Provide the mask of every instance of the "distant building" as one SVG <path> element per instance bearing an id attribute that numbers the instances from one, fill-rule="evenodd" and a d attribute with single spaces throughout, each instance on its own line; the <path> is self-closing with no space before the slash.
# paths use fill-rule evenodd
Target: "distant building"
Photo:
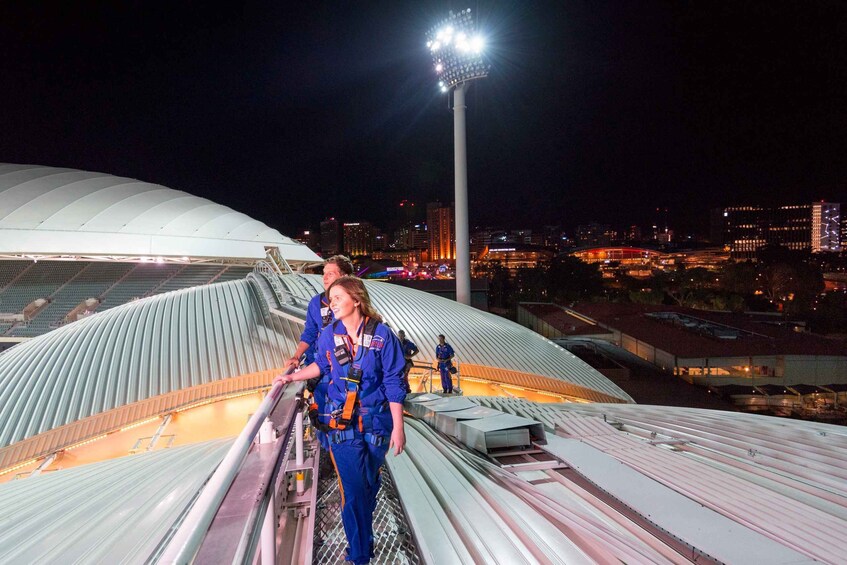
<path id="1" fill-rule="evenodd" d="M 543 245 L 544 238 L 542 233 L 538 232 L 534 232 L 530 229 L 516 229 L 511 231 L 511 235 L 514 239 L 515 242 L 520 243 L 539 246 Z"/>
<path id="2" fill-rule="evenodd" d="M 842 250 L 840 229 L 841 230 L 840 204 L 820 202 L 812 204 L 812 223 L 811 246 L 813 252 L 818 252 L 827 251 L 838 252 Z"/>
<path id="3" fill-rule="evenodd" d="M 392 259 L 383 259 L 378 260 L 370 259 L 357 266 L 358 276 L 367 279 L 396 280 L 400 280 L 408 278 L 409 274 L 403 263 Z"/>
<path id="4" fill-rule="evenodd" d="M 626 231 L 625 236 L 625 240 L 632 242 L 640 242 L 642 239 L 642 232 L 641 228 L 637 225 L 631 225 Z"/>
<path id="5" fill-rule="evenodd" d="M 417 248 L 419 249 L 385 250 L 375 251 L 372 256 L 373 261 L 393 260 L 402 264 L 409 273 L 416 273 L 421 265 L 428 260 L 428 250 Z"/>
<path id="6" fill-rule="evenodd" d="M 411 249 L 425 249 L 429 247 L 429 236 L 426 224 L 407 224 L 394 232 L 394 237 L 392 243 L 392 248 L 404 250 Z"/>
<path id="7" fill-rule="evenodd" d="M 437 202 L 427 203 L 427 222 L 429 237 L 430 261 L 455 260 L 455 216 L 453 203 L 449 207 Z"/>
<path id="8" fill-rule="evenodd" d="M 755 259 L 757 250 L 766 245 L 780 245 L 792 250 L 827 251 L 836 251 L 841 249 L 837 233 L 837 227 L 840 221 L 840 204 L 828 203 L 815 203 L 811 204 L 780 206 L 776 207 L 754 206 L 737 206 L 714 210 L 711 214 L 713 239 L 718 238 L 720 243 L 728 247 L 733 258 L 738 259 Z"/>
<path id="9" fill-rule="evenodd" d="M 320 251 L 320 242 L 319 233 L 314 230 L 303 230 L 299 235 L 293 239 L 307 246 L 313 251 Z"/>
<path id="10" fill-rule="evenodd" d="M 320 223 L 320 237 L 322 256 L 327 257 L 340 253 L 343 248 L 343 236 L 340 223 L 334 218 L 328 218 Z"/>
<path id="11" fill-rule="evenodd" d="M 346 253 L 352 256 L 367 255 L 372 254 L 374 247 L 374 241 L 375 229 L 371 223 L 363 221 L 358 222 L 343 223 L 343 233 L 344 249 Z"/>
<path id="12" fill-rule="evenodd" d="M 387 235 L 378 229 L 375 228 L 374 235 L 374 247 L 373 245 L 374 252 L 379 251 L 386 250 L 389 246 L 389 239 Z"/>
<path id="13" fill-rule="evenodd" d="M 482 265 L 486 264 L 497 263 L 509 270 L 513 276 L 519 268 L 530 268 L 549 265 L 555 252 L 547 248 L 519 243 L 493 244 L 478 255 L 476 263 Z"/>
<path id="14" fill-rule="evenodd" d="M 688 268 L 700 267 L 712 270 L 716 270 L 729 259 L 729 254 L 723 247 L 714 247 L 682 250 L 671 252 L 661 251 L 657 249 L 628 246 L 609 246 L 605 247 L 581 248 L 570 253 L 586 263 L 596 264 L 604 274 L 614 271 L 622 270 L 631 277 L 649 277 L 656 271 L 676 269 L 678 265 L 684 265 Z"/>
<path id="15" fill-rule="evenodd" d="M 669 209 L 666 207 L 660 207 L 655 209 L 654 221 L 651 227 L 651 239 L 660 243 L 665 244 L 670 243 L 673 236 L 673 232 L 669 227 Z"/>
<path id="16" fill-rule="evenodd" d="M 822 385 L 847 382 L 847 349 L 841 342 L 802 332 L 778 315 L 709 312 L 673 306 L 602 303 L 579 303 L 572 309 L 577 320 L 596 324 L 610 333 L 612 342 L 666 371 L 694 384 L 707 385 L 723 385 L 727 384 L 751 386 L 773 384 L 783 386 L 806 385 Z"/>
<path id="17" fill-rule="evenodd" d="M 610 225 L 593 222 L 588 224 L 578 226 L 576 230 L 576 236 L 579 246 L 584 247 L 610 246 L 612 239 L 612 231 Z"/>
<path id="18" fill-rule="evenodd" d="M 840 233 L 841 231 L 840 244 L 842 249 L 847 248 L 847 215 L 843 215 L 841 219 L 841 224 Z"/>

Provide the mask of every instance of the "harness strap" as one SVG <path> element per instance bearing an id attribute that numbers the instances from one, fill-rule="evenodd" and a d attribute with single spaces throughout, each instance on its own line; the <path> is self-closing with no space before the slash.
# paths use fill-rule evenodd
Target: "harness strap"
<path id="1" fill-rule="evenodd" d="M 339 414 L 333 411 L 328 424 L 331 429 L 342 430 L 346 429 L 352 421 L 359 404 L 359 393 L 362 376 L 361 363 L 370 345 L 379 322 L 371 318 L 367 318 L 363 324 L 362 339 L 355 354 L 355 358 L 351 360 L 351 354 L 342 336 L 334 335 L 335 341 L 336 359 L 343 364 L 341 358 L 346 359 L 349 364 L 347 376 L 342 378 L 346 383 L 346 394 L 344 403 Z"/>
<path id="2" fill-rule="evenodd" d="M 369 433 L 359 434 L 352 428 L 344 430 L 332 430 L 328 435 L 330 442 L 336 444 L 353 439 L 358 436 L 363 438 L 366 442 L 378 447 L 388 444 L 390 438 Z"/>

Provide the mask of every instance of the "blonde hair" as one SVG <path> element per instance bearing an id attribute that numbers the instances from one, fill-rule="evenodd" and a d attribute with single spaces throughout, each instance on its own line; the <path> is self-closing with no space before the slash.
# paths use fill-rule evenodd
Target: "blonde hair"
<path id="1" fill-rule="evenodd" d="M 378 322 L 383 322 L 382 316 L 376 311 L 372 304 L 366 288 L 362 280 L 356 277 L 350 276 L 342 276 L 334 281 L 327 290 L 328 297 L 333 287 L 339 286 L 347 292 L 353 300 L 359 303 L 359 309 L 362 315 L 374 319 Z"/>

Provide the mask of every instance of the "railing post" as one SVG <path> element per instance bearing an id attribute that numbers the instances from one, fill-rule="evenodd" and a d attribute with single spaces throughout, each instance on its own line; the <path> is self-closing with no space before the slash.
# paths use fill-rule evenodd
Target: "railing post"
<path id="1" fill-rule="evenodd" d="M 272 385 L 270 390 L 243 430 L 235 440 L 221 462 L 207 482 L 179 527 L 163 549 L 159 562 L 170 564 L 188 563 L 193 560 L 228 490 L 231 486 L 252 444 L 268 416 L 275 407 L 282 394 L 283 384 L 277 382 Z M 259 516 L 254 516 L 252 525 L 253 529 L 258 526 Z M 287 421 L 286 438 L 290 433 L 291 419 Z M 272 540 L 275 546 L 275 530 Z M 289 369 L 285 374 L 289 374 L 293 371 Z M 268 554 L 273 555 L 272 549 Z"/>
<path id="2" fill-rule="evenodd" d="M 163 419 L 160 425 L 152 437 L 145 451 L 149 451 L 153 450 L 156 444 L 161 437 L 162 433 L 169 424 L 172 418 L 172 414 L 167 414 Z"/>
<path id="3" fill-rule="evenodd" d="M 304 462 L 303 427 L 303 414 L 302 410 L 297 412 L 295 419 L 295 461 L 297 466 L 296 477 L 296 492 L 302 495 L 305 489 L 304 484 L 304 470 L 302 469 Z"/>
<path id="4" fill-rule="evenodd" d="M 276 559 L 276 543 L 275 504 L 274 489 L 272 488 L 269 493 L 270 499 L 268 507 L 263 520 L 260 543 L 261 549 L 261 561 L 262 565 L 275 565 Z M 266 418 L 259 431 L 259 443 L 264 444 L 271 443 L 275 440 L 273 429 L 273 422 Z"/>

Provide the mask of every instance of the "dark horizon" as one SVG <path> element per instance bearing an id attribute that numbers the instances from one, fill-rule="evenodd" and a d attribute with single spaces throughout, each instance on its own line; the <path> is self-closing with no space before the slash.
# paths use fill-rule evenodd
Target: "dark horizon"
<path id="1" fill-rule="evenodd" d="M 847 4 L 828 0 L 797 4 L 765 2 L 611 2 L 597 5 L 578 2 L 424 2 L 412 4 L 378 1 L 363 8 L 346 3 L 319 3 L 305 7 L 266 2 L 234 7 L 144 3 L 0 4 L 0 73 L 6 78 L 0 101 L 5 111 L 0 161 L 77 168 L 136 178 L 205 197 L 248 214 L 291 236 L 331 215 L 345 221 L 368 220 L 384 228 L 400 199 L 452 201 L 452 119 L 445 96 L 437 93 L 424 33 L 451 9 L 472 8 L 488 41 L 491 75 L 471 87 L 468 98 L 470 224 L 512 228 L 560 225 L 567 230 L 592 221 L 620 226 L 651 223 L 655 208 L 669 208 L 672 229 L 707 231 L 710 208 L 744 204 L 777 205 L 846 200 L 847 188 Z"/>

